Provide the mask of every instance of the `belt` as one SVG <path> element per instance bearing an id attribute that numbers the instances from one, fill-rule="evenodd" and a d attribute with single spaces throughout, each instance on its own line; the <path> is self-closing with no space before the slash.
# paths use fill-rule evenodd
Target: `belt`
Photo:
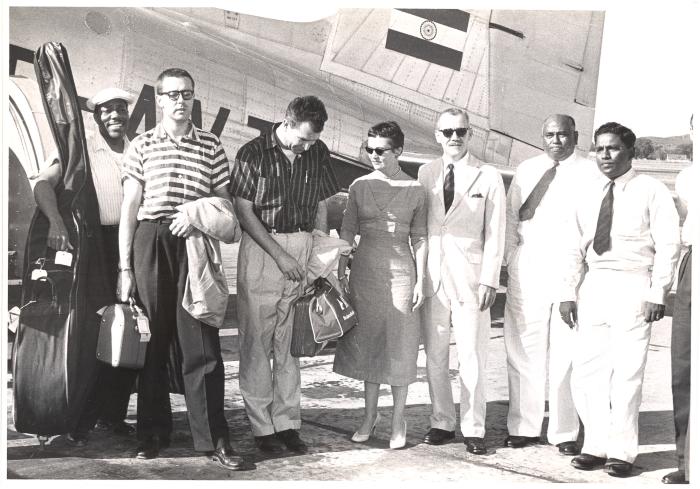
<path id="1" fill-rule="evenodd" d="M 295 226 L 297 227 L 285 228 L 269 228 L 268 231 L 269 232 L 273 234 L 287 234 L 299 232 L 309 232 L 311 231 L 300 226 Z"/>
<path id="2" fill-rule="evenodd" d="M 170 217 L 158 217 L 160 218 L 152 219 L 144 219 L 143 222 L 146 222 L 158 224 L 169 224 L 173 222 L 173 219 Z"/>

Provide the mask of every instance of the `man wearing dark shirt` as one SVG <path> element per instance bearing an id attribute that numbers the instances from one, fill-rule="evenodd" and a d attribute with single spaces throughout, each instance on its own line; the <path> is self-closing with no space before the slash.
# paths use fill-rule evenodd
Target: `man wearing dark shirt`
<path id="1" fill-rule="evenodd" d="M 292 303 L 301 293 L 305 285 L 306 268 L 312 245 L 311 231 L 315 228 L 327 231 L 325 200 L 338 192 L 338 183 L 331 167 L 328 148 L 319 138 L 328 117 L 323 103 L 314 96 L 296 97 L 288 106 L 284 121 L 273 126 L 271 131 L 263 134 L 244 145 L 238 152 L 233 170 L 230 190 L 235 199 L 236 212 L 244 231 L 239 250 L 237 292 L 240 353 L 240 388 L 257 446 L 262 451 L 279 452 L 283 449 L 280 441 L 292 451 L 305 452 L 308 446 L 297 435 L 301 425 L 300 406 L 300 373 L 298 360 L 290 355 L 293 316 Z M 270 351 L 273 359 L 274 371 L 270 364 Z"/>

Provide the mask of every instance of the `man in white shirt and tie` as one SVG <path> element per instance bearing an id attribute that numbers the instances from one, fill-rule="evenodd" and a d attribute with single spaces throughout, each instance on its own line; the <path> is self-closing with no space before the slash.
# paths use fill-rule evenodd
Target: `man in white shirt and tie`
<path id="1" fill-rule="evenodd" d="M 456 416 L 449 373 L 450 326 L 456 341 L 461 392 L 460 399 L 460 426 L 467 452 L 481 456 L 487 452 L 484 441 L 486 404 L 486 363 L 490 325 L 490 308 L 494 301 L 499 283 L 500 269 L 503 255 L 505 224 L 505 192 L 502 179 L 497 170 L 475 158 L 469 151 L 468 142 L 471 135 L 468 115 L 465 110 L 451 108 L 442 112 L 438 118 L 435 134 L 436 139 L 443 149 L 443 156 L 421 167 L 417 179 L 428 191 L 428 235 L 429 245 L 426 280 L 426 304 L 423 309 L 422 330 L 427 360 L 427 372 L 432 408 L 429 431 L 424 438 L 425 443 L 436 445 L 442 444 L 455 437 Z"/>
<path id="2" fill-rule="evenodd" d="M 548 117 L 542 126 L 543 154 L 524 161 L 518 166 L 507 195 L 505 254 L 509 276 L 504 319 L 504 339 L 506 348 L 509 392 L 508 433 L 505 446 L 519 448 L 539 440 L 545 409 L 545 387 L 549 370 L 549 414 L 547 438 L 564 455 L 578 455 L 577 439 L 579 424 L 570 386 L 573 333 L 560 318 L 558 311 L 559 268 L 556 257 L 562 253 L 561 230 L 573 221 L 575 212 L 575 195 L 584 185 L 600 176 L 594 162 L 576 154 L 575 150 L 578 138 L 574 119 L 569 115 L 556 114 Z"/>
<path id="3" fill-rule="evenodd" d="M 603 124 L 595 133 L 595 148 L 598 167 L 604 177 L 588 189 L 587 197 L 579 202 L 567 252 L 560 310 L 563 320 L 576 331 L 576 348 L 573 355 L 572 385 L 575 405 L 585 427 L 585 440 L 580 455 L 572 459 L 572 465 L 579 470 L 590 470 L 602 467 L 610 476 L 625 477 L 630 475 L 638 452 L 638 421 L 644 371 L 651 332 L 651 323 L 664 317 L 666 295 L 672 285 L 680 247 L 679 218 L 669 190 L 660 182 L 649 176 L 637 174 L 631 165 L 636 137 L 631 130 L 615 122 Z"/>

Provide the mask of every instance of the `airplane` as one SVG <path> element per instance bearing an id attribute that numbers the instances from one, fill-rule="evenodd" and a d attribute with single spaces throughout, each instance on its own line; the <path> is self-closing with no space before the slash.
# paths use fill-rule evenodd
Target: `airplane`
<path id="1" fill-rule="evenodd" d="M 240 146 L 283 117 L 287 103 L 296 95 L 315 94 L 324 101 L 330 117 L 321 136 L 331 151 L 333 166 L 344 192 L 354 179 L 373 170 L 363 148 L 368 127 L 385 120 L 397 120 L 407 137 L 400 164 L 414 178 L 420 165 L 441 154 L 433 135 L 437 115 L 448 106 L 467 109 L 473 130 L 469 151 L 482 160 L 497 167 L 508 184 L 518 163 L 541 152 L 541 123 L 551 113 L 570 113 L 577 122 L 580 150 L 587 152 L 592 132 L 604 19 L 603 11 L 536 11 L 425 9 L 339 9 L 336 15 L 310 22 L 291 22 L 214 8 L 10 7 L 9 158 L 9 286 L 21 284 L 24 243 L 35 204 L 28 179 L 38 174 L 54 145 L 44 114 L 32 64 L 34 51 L 46 41 L 59 41 L 67 48 L 86 126 L 93 124 L 84 101 L 101 88 L 114 85 L 136 95 L 127 130 L 130 138 L 153 127 L 159 120 L 154 91 L 155 76 L 167 67 L 186 68 L 196 80 L 193 123 L 218 135 L 231 161 Z M 341 191 L 329 206 L 330 228 L 339 229 L 347 194 Z"/>

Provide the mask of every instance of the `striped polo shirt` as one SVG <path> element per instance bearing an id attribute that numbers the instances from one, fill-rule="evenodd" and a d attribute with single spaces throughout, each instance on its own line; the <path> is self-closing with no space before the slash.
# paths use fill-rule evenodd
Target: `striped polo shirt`
<path id="1" fill-rule="evenodd" d="M 122 178 L 132 178 L 140 183 L 143 188 L 142 202 L 137 215 L 137 220 L 152 220 L 174 214 L 178 205 L 212 195 L 214 191 L 227 187 L 229 183 L 229 174 L 228 161 L 219 139 L 213 134 L 191 125 L 190 131 L 178 141 L 171 138 L 159 123 L 152 129 L 142 134 L 133 140 L 123 160 Z"/>
<path id="2" fill-rule="evenodd" d="M 268 231 L 285 232 L 292 232 L 300 229 L 309 231 L 313 229 L 319 202 L 337 193 L 340 189 L 330 162 L 330 154 L 326 145 L 320 139 L 306 151 L 295 156 L 293 164 L 287 159 L 274 134 L 279 123 L 273 126 L 270 132 L 266 132 L 242 146 L 237 153 L 231 177 L 230 193 L 234 196 L 253 202 L 254 212 Z"/>

